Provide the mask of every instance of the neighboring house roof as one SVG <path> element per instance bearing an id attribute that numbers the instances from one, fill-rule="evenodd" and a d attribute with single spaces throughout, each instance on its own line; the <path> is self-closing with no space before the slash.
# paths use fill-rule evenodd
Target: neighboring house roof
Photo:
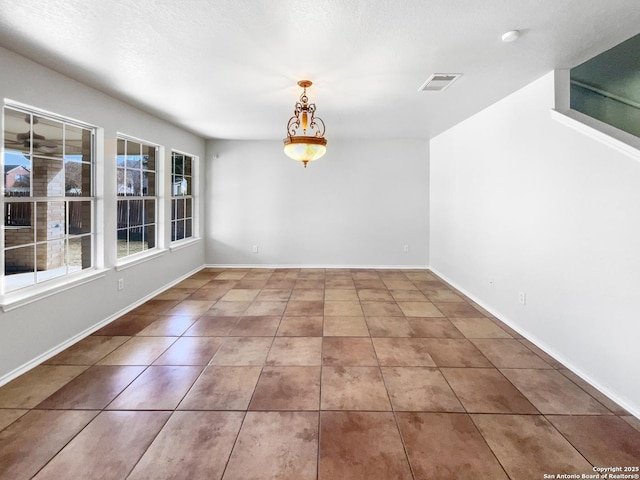
<path id="1" fill-rule="evenodd" d="M 8 174 L 15 169 L 21 168 L 22 169 L 28 172 L 29 170 L 28 168 L 23 165 L 4 165 L 4 172 L 6 176 Z"/>

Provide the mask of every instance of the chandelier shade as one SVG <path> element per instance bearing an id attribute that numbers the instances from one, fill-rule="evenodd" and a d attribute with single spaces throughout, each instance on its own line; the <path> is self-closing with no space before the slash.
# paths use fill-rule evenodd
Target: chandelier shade
<path id="1" fill-rule="evenodd" d="M 284 151 L 286 155 L 295 160 L 302 162 L 306 168 L 308 162 L 316 160 L 325 154 L 327 141 L 324 137 L 325 127 L 324 123 L 320 118 L 315 116 L 316 107 L 315 104 L 309 102 L 305 89 L 313 84 L 308 80 L 302 80 L 297 83 L 303 88 L 303 92 L 294 108 L 294 114 L 289 120 L 287 126 L 287 136 L 284 140 Z"/>

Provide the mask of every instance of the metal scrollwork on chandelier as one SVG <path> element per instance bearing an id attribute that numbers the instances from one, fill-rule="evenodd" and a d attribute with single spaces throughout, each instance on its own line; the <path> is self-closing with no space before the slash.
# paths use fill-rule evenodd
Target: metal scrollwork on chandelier
<path id="1" fill-rule="evenodd" d="M 298 102 L 295 103 L 294 114 L 289 120 L 287 126 L 287 136 L 284 140 L 284 151 L 286 155 L 295 160 L 302 162 L 306 168 L 308 162 L 315 160 L 323 156 L 326 152 L 325 125 L 321 118 L 315 116 L 316 106 L 314 103 L 310 103 L 305 90 L 313 84 L 308 80 L 302 80 L 297 83 L 303 90 Z"/>

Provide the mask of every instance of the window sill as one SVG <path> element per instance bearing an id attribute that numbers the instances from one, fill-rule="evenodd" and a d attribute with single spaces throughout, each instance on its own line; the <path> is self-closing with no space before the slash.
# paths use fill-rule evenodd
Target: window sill
<path id="1" fill-rule="evenodd" d="M 172 252 L 186 248 L 201 242 L 202 238 L 194 238 L 196 237 L 177 241 L 171 244 L 170 249 Z"/>
<path id="2" fill-rule="evenodd" d="M 86 273 L 78 273 L 74 275 L 54 280 L 49 281 L 12 292 L 6 293 L 2 298 L 0 306 L 3 312 L 7 312 L 61 292 L 68 290 L 104 277 L 110 269 L 104 268 L 102 269 L 96 269 Z"/>
<path id="3" fill-rule="evenodd" d="M 166 249 L 161 249 L 157 248 L 143 253 L 133 255 L 120 261 L 115 267 L 115 271 L 121 271 L 151 260 L 166 254 L 169 251 Z"/>
<path id="4" fill-rule="evenodd" d="M 640 160 L 640 139 L 628 133 L 580 113 L 573 110 L 562 111 L 553 109 L 551 111 L 551 118 L 560 123 L 594 139 L 616 150 L 633 158 Z"/>

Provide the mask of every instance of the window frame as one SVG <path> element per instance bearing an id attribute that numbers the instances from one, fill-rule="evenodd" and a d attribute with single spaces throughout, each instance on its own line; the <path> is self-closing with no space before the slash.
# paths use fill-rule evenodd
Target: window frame
<path id="1" fill-rule="evenodd" d="M 170 230 L 169 234 L 170 238 L 171 246 L 174 247 L 197 240 L 198 236 L 197 221 L 196 188 L 198 157 L 178 150 L 171 150 L 169 181 L 171 194 L 170 201 Z M 191 163 L 187 192 L 183 194 L 174 194 L 175 180 L 175 165 L 174 160 L 177 155 L 189 159 Z M 179 238 L 173 233 L 177 231 L 177 222 L 181 220 L 186 223 L 188 219 L 191 223 L 190 228 L 190 235 L 185 235 Z M 178 211 L 177 204 L 179 200 L 185 200 L 184 216 L 174 218 L 174 214 Z M 186 202 L 191 202 L 190 216 L 187 215 Z M 183 177 L 188 176 L 183 174 Z M 186 232 L 186 225 L 184 229 Z"/>
<path id="2" fill-rule="evenodd" d="M 162 197 L 160 187 L 160 180 L 162 169 L 163 147 L 156 143 L 121 133 L 117 133 L 116 140 L 116 182 L 114 194 L 116 198 L 116 219 L 115 244 L 116 268 L 135 263 L 161 252 L 161 239 L 162 239 L 160 210 Z M 119 177 L 121 169 L 123 173 L 123 187 L 127 177 L 127 172 L 130 171 L 139 173 L 140 183 L 138 194 L 128 194 L 126 187 L 121 195 L 119 191 L 120 183 Z M 128 167 L 126 157 L 136 156 L 130 154 L 126 149 L 127 143 L 139 144 L 140 168 Z M 139 213 L 143 219 L 140 224 L 131 225 L 131 202 L 141 202 L 142 207 Z M 154 158 L 154 169 L 143 168 L 144 147 L 155 149 Z M 131 251 L 131 230 L 141 229 L 141 243 L 142 249 Z M 144 194 L 144 172 L 153 174 L 154 184 L 153 195 Z M 127 227 L 120 228 L 120 205 L 127 201 Z M 154 228 L 153 247 L 144 248 L 144 239 L 149 238 L 145 234 L 150 226 Z M 127 254 L 120 256 L 121 240 L 120 236 L 122 231 L 127 231 Z M 123 141 L 125 146 L 124 165 L 120 165 L 119 141 Z M 153 221 L 149 221 L 146 213 L 149 201 L 153 201 Z"/>
<path id="3" fill-rule="evenodd" d="M 5 216 L 3 223 L 3 233 L 0 237 L 0 261 L 2 265 L 0 287 L 0 304 L 5 312 L 15 303 L 23 303 L 36 296 L 41 297 L 48 292 L 56 291 L 69 284 L 81 281 L 96 275 L 99 258 L 97 250 L 97 227 L 98 207 L 97 184 L 98 152 L 97 143 L 98 127 L 75 119 L 16 102 L 5 100 L 2 106 L 2 141 L 0 162 L 5 166 L 8 152 L 15 152 L 27 159 L 29 176 L 28 195 L 6 196 L 6 176 L 3 182 L 2 209 Z M 12 111 L 14 116 L 27 116 L 25 128 L 30 132 L 28 152 L 25 145 L 21 148 L 5 148 L 8 142 L 17 142 L 6 137 L 7 111 Z M 19 249 L 31 249 L 32 258 L 25 267 L 24 277 L 14 277 L 15 283 L 9 286 L 7 271 L 7 253 Z M 60 193 L 49 192 L 49 183 L 46 191 L 34 192 L 39 187 L 34 179 L 39 178 L 34 170 L 35 162 L 42 162 L 47 176 L 51 167 L 55 168 L 55 162 L 60 162 L 60 168 L 57 174 L 63 177 L 57 180 L 61 187 Z M 49 144 L 49 150 L 36 146 L 35 131 L 40 120 L 45 125 L 59 126 L 62 132 L 61 139 L 55 147 L 61 152 L 55 152 Z M 8 205 L 29 204 L 29 225 L 6 225 Z M 68 174 L 71 163 L 80 165 L 81 195 L 67 189 Z M 71 213 L 72 206 L 81 202 L 87 203 L 87 207 L 81 207 L 79 222 L 74 223 Z M 48 263 L 55 255 L 49 256 L 50 246 L 58 246 L 58 267 L 49 268 Z M 44 239 L 41 239 L 43 226 L 38 223 L 38 208 L 47 211 Z M 80 241 L 79 264 L 74 263 L 71 245 Z M 7 246 L 7 235 L 17 233 L 26 239 L 16 239 L 16 244 Z M 51 220 L 49 211 L 56 203 L 63 213 L 58 212 L 59 219 Z M 45 269 L 38 270 L 42 260 L 38 255 L 38 248 L 45 248 Z M 72 154 L 71 147 L 73 141 L 80 141 L 80 154 Z M 73 129 L 80 132 L 80 138 L 73 138 Z M 84 145 L 86 132 L 90 143 L 87 149 Z M 57 225 L 46 226 L 53 221 L 57 221 Z M 74 232 L 73 226 L 80 230 Z M 58 233 L 51 234 L 50 229 Z"/>

